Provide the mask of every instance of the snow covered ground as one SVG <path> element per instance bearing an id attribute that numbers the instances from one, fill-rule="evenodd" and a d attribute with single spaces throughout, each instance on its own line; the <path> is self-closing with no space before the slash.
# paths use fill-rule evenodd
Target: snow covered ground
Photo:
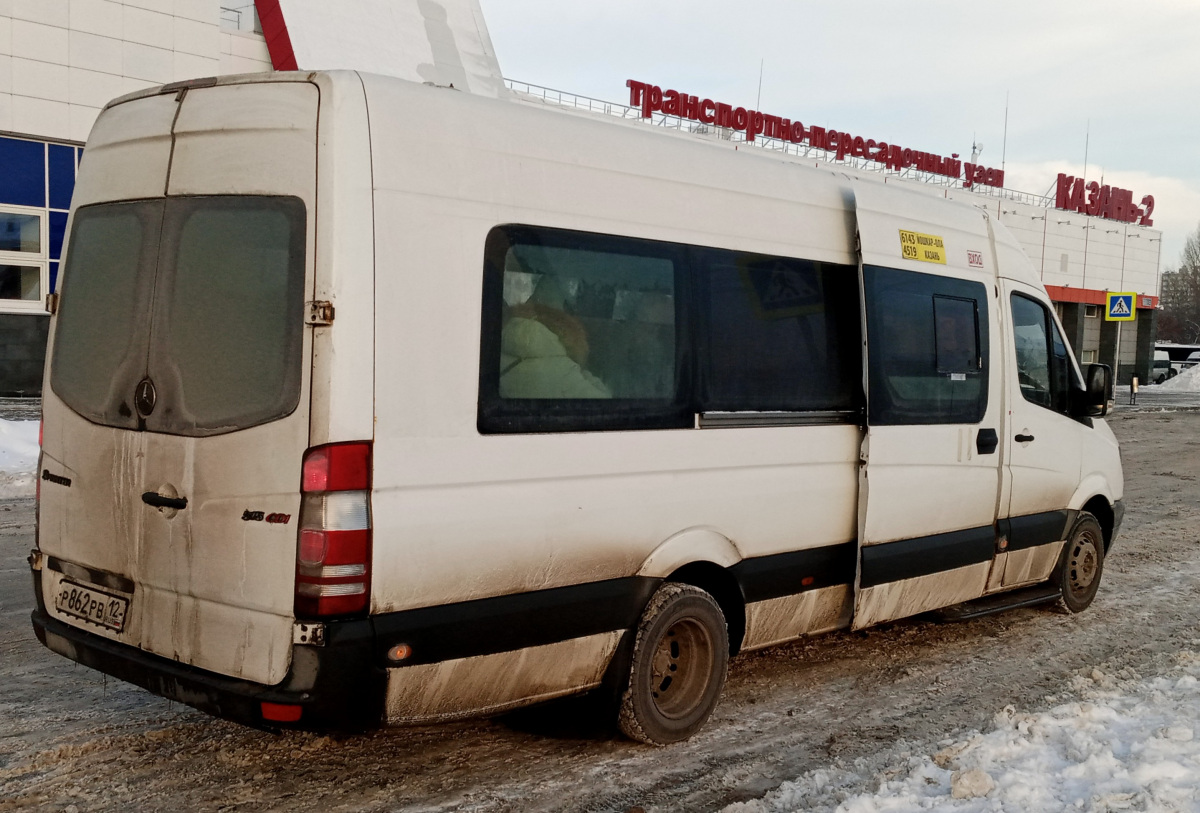
<path id="1" fill-rule="evenodd" d="M 0 418 L 0 497 L 6 498 L 26 496 L 33 496 L 35 489 L 35 475 L 39 450 L 38 441 L 39 421 L 11 420 Z"/>
<path id="2" fill-rule="evenodd" d="M 990 811 L 1188 811 L 1200 809 L 1200 742 L 1195 728 L 1200 719 L 1200 655 L 1182 649 L 1169 672 L 1145 680 L 1130 668 L 1111 676 L 1094 669 L 1089 676 L 1076 676 L 1059 705 L 1041 713 L 1025 714 L 1008 705 L 995 715 L 992 730 L 938 743 L 943 748 L 935 754 L 911 754 L 898 749 L 894 765 L 881 776 L 827 768 L 810 772 L 759 800 L 727 806 L 724 813 L 766 813 L 834 810 L 838 813 L 900 813 L 904 811 L 959 811 L 967 813 Z M 871 791 L 857 790 L 866 784 L 878 785 Z"/>

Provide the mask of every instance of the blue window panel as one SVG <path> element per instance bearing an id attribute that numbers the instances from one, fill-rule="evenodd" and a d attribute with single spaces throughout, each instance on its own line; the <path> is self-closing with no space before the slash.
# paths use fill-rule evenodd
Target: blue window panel
<path id="1" fill-rule="evenodd" d="M 45 147 L 44 143 L 6 138 L 0 138 L 0 203 L 37 207 L 46 206 L 45 183 Z"/>
<path id="2" fill-rule="evenodd" d="M 51 262 L 49 265 L 49 290 L 51 293 L 56 292 L 56 282 L 58 274 L 59 264 L 58 262 Z"/>
<path id="3" fill-rule="evenodd" d="M 49 213 L 49 237 L 50 259 L 57 260 L 61 258 L 61 253 L 66 231 L 68 214 L 64 212 L 52 212 Z"/>
<path id="4" fill-rule="evenodd" d="M 48 149 L 49 171 L 49 208 L 68 209 L 75 182 L 76 149 L 70 146 L 50 145 Z"/>

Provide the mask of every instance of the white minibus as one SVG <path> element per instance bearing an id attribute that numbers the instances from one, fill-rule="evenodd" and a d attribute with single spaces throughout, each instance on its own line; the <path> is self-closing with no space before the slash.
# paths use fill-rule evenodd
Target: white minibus
<path id="1" fill-rule="evenodd" d="M 1013 238 L 984 210 L 920 189 L 691 135 L 351 71 L 200 79 L 131 94 L 109 103 L 94 126 L 79 171 L 45 377 L 33 623 L 40 641 L 62 656 L 216 715 L 262 727 L 349 730 L 483 714 L 596 689 L 611 693 L 613 715 L 628 736 L 659 745 L 687 738 L 708 719 L 735 654 L 830 630 L 864 627 L 944 607 L 965 614 L 1050 601 L 1076 613 L 1091 603 L 1123 512 L 1119 447 L 1104 420 L 1112 384 L 1108 367 L 1076 365 L 1039 278 Z"/>

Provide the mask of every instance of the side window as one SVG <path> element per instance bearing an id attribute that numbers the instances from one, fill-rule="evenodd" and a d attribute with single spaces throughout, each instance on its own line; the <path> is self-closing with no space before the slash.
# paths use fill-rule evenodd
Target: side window
<path id="1" fill-rule="evenodd" d="M 864 271 L 867 304 L 869 377 L 869 422 L 879 425 L 977 423 L 983 418 L 987 404 L 988 336 L 986 287 L 978 282 L 867 265 Z"/>
<path id="2" fill-rule="evenodd" d="M 679 393 L 682 361 L 676 282 L 683 252 L 677 247 L 643 240 L 609 237 L 555 229 L 508 226 L 493 228 L 486 242 L 479 429 L 484 432 L 559 431 L 648 428 L 690 425 L 690 415 Z"/>
<path id="3" fill-rule="evenodd" d="M 719 250 L 697 250 L 701 278 L 706 286 L 701 411 L 850 411 L 855 405 L 861 377 L 857 275 L 855 267 Z"/>
<path id="4" fill-rule="evenodd" d="M 1069 391 L 1073 377 L 1070 357 L 1063 339 L 1045 307 L 1041 304 L 1020 294 L 1012 294 L 1011 303 L 1019 388 L 1025 400 L 1065 414 L 1068 410 Z"/>
<path id="5" fill-rule="evenodd" d="M 485 247 L 478 428 L 481 433 L 577 431 L 676 428 L 702 427 L 846 421 L 861 408 L 861 342 L 857 275 L 855 267 L 740 252 L 513 224 L 492 229 Z M 953 335 L 944 336 L 946 364 L 955 364 Z"/>

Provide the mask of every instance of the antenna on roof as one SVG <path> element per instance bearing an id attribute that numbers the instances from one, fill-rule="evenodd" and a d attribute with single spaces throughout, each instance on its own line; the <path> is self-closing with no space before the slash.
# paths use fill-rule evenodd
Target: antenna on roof
<path id="1" fill-rule="evenodd" d="M 1084 166 L 1083 177 L 1087 178 L 1088 154 L 1090 143 L 1090 117 L 1087 121 L 1085 136 L 1085 145 Z"/>
<path id="2" fill-rule="evenodd" d="M 1007 125 L 1009 109 L 1009 92 L 1006 90 L 1006 101 L 1004 121 L 1004 125 L 1002 147 L 1002 165 L 1001 170 L 1004 171 L 1006 162 Z"/>
<path id="3" fill-rule="evenodd" d="M 765 57 L 760 60 L 760 74 L 758 86 L 758 91 L 756 103 L 756 109 L 761 108 L 761 96 L 763 73 L 763 69 L 765 62 Z"/>

